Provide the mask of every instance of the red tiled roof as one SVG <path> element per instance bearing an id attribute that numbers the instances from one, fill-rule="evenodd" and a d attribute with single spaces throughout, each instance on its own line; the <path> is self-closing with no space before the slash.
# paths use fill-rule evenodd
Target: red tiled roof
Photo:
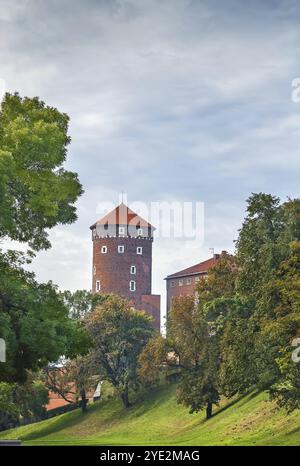
<path id="1" fill-rule="evenodd" d="M 114 209 L 96 222 L 89 228 L 93 229 L 97 224 L 102 225 L 108 224 L 109 225 L 125 225 L 136 226 L 138 225 L 142 227 L 150 227 L 155 228 L 152 225 L 130 209 L 123 203 L 122 203 Z"/>
<path id="2" fill-rule="evenodd" d="M 214 255 L 216 256 L 205 261 L 199 263 L 193 266 L 189 267 L 171 275 L 169 275 L 165 278 L 166 280 L 174 278 L 192 275 L 203 273 L 205 273 L 212 267 L 216 264 L 219 258 L 219 255 Z"/>

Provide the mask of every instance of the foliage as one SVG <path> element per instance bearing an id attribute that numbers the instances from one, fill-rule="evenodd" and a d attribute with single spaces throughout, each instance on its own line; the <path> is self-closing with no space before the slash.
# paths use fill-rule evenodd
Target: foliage
<path id="1" fill-rule="evenodd" d="M 13 394 L 14 394 L 15 385 L 6 383 L 4 382 L 0 382 L 0 425 L 1 427 L 6 420 L 8 415 L 12 416 L 13 418 L 17 418 L 18 412 L 18 410 L 14 402 Z"/>
<path id="2" fill-rule="evenodd" d="M 25 418 L 32 418 L 30 417 L 41 419 L 45 413 L 45 406 L 48 402 L 48 391 L 46 386 L 37 378 L 36 374 L 29 373 L 25 384 L 19 384 L 15 386 L 14 395 L 14 402 L 18 409 L 19 415 Z"/>
<path id="3" fill-rule="evenodd" d="M 47 106 L 37 98 L 21 98 L 17 93 L 12 95 L 7 93 L 2 102 L 0 113 L 0 237 L 7 236 L 11 239 L 23 242 L 28 242 L 33 249 L 37 250 L 50 247 L 47 230 L 58 224 L 73 223 L 76 219 L 76 211 L 74 204 L 78 197 L 82 192 L 82 188 L 75 173 L 65 170 L 62 166 L 66 159 L 67 147 L 70 142 L 70 138 L 67 133 L 69 119 L 67 115 L 52 107 Z"/>
<path id="4" fill-rule="evenodd" d="M 70 139 L 68 135 L 68 116 L 51 107 L 47 106 L 37 98 L 22 98 L 17 94 L 6 94 L 2 102 L 0 113 L 0 237 L 27 243 L 31 249 L 26 254 L 15 251 L 0 252 L 0 337 L 5 339 L 7 350 L 7 362 L 0 365 L 0 381 L 25 383 L 28 369 L 35 371 L 64 354 L 71 357 L 85 351 L 88 341 L 82 325 L 69 319 L 67 309 L 55 286 L 51 283 L 38 284 L 33 273 L 27 272 L 24 267 L 31 261 L 35 251 L 49 247 L 48 230 L 59 224 L 71 223 L 76 220 L 76 212 L 74 204 L 82 190 L 76 174 L 68 171 L 63 168 Z"/>
<path id="5" fill-rule="evenodd" d="M 156 335 L 148 341 L 148 342 L 144 347 L 141 352 L 138 359 L 138 375 L 145 386 L 154 386 L 158 384 L 161 372 L 164 366 L 166 368 L 172 367 L 177 368 L 178 364 L 178 359 L 169 340 L 160 335 Z"/>
<path id="6" fill-rule="evenodd" d="M 18 424 L 21 418 L 30 419 L 41 419 L 45 413 L 45 406 L 48 401 L 48 391 L 44 384 L 36 379 L 32 373 L 29 374 L 25 384 L 18 384 L 0 383 L 0 430 L 6 428 L 12 424 Z"/>
<path id="7" fill-rule="evenodd" d="M 300 393 L 297 381 L 298 367 L 291 359 L 291 340 L 300 335 L 300 248 L 299 244 L 300 224 L 300 200 L 289 200 L 281 205 L 278 198 L 261 193 L 252 195 L 248 200 L 247 213 L 237 241 L 237 254 L 233 256 L 223 253 L 215 266 L 209 270 L 206 279 L 199 281 L 196 291 L 196 305 L 193 297 L 184 296 L 173 300 L 168 322 L 167 340 L 154 339 L 146 347 L 141 356 L 141 371 L 145 379 L 148 371 L 154 379 L 163 367 L 177 366 L 182 373 L 178 393 L 178 400 L 189 406 L 192 412 L 202 409 L 207 401 L 217 403 L 221 394 L 231 397 L 236 394 L 243 394 L 252 389 L 268 389 L 272 398 L 276 398 L 280 406 L 286 406 L 289 411 L 300 406 Z"/>
<path id="8" fill-rule="evenodd" d="M 110 296 L 92 312 L 87 315 L 85 320 L 87 329 L 93 341 L 94 347 L 92 351 L 92 357 L 98 373 L 101 380 L 108 380 L 117 390 L 122 400 L 125 407 L 130 407 L 129 396 L 129 390 L 136 390 L 139 383 L 137 369 L 138 371 L 138 358 L 143 348 L 154 333 L 152 319 L 144 313 L 132 309 L 130 302 L 117 296 Z"/>
<path id="9" fill-rule="evenodd" d="M 181 446 L 195 445 L 198 450 L 199 445 L 224 445 L 228 446 L 247 445 L 255 446 L 260 445 L 299 445 L 300 440 L 299 425 L 299 409 L 288 416 L 284 410 L 275 408 L 274 403 L 268 401 L 268 396 L 267 392 L 253 393 L 246 396 L 229 400 L 222 400 L 209 422 L 205 422 L 205 412 L 193 415 L 182 405 L 177 405 L 176 384 L 169 384 L 155 389 L 151 388 L 144 397 L 137 402 L 129 411 L 124 408 L 117 397 L 95 403 L 90 407 L 88 416 L 82 416 L 79 409 L 47 420 L 4 432 L 0 432 L 0 439 L 18 438 L 22 440 L 22 445 L 103 445 L 140 445 Z"/>
<path id="10" fill-rule="evenodd" d="M 67 290 L 61 293 L 64 300 L 65 304 L 69 310 L 69 316 L 73 319 L 79 319 L 84 318 L 86 314 L 94 309 L 97 305 L 101 303 L 106 299 L 106 295 L 101 294 L 97 293 L 92 293 L 91 291 L 83 290 L 77 290 L 73 293 Z"/>
<path id="11" fill-rule="evenodd" d="M 95 390 L 99 381 L 99 377 L 95 376 L 96 370 L 89 355 L 83 357 L 79 356 L 72 360 L 63 361 L 61 364 L 51 365 L 44 369 L 43 374 L 43 380 L 48 389 L 49 390 L 61 396 L 66 401 L 70 403 L 75 403 L 80 397 L 82 410 L 85 413 L 87 405 L 87 392 L 91 390 Z"/>

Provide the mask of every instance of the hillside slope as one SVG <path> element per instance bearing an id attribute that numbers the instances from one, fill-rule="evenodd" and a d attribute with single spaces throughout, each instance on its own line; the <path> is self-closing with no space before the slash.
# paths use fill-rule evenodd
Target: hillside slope
<path id="1" fill-rule="evenodd" d="M 295 445 L 300 444 L 300 421 L 299 410 L 288 416 L 283 410 L 277 410 L 274 404 L 267 401 L 267 393 L 253 394 L 233 402 L 221 406 L 210 421 L 206 421 L 203 413 L 190 415 L 188 410 L 176 403 L 174 385 L 161 389 L 157 389 L 143 402 L 138 403 L 132 408 L 128 410 L 123 409 L 119 401 L 115 399 L 96 403 L 90 407 L 89 412 L 84 415 L 78 410 L 38 423 L 0 433 L 0 439 L 9 438 L 20 438 L 24 444 L 39 445 L 44 444 L 139 445 Z"/>

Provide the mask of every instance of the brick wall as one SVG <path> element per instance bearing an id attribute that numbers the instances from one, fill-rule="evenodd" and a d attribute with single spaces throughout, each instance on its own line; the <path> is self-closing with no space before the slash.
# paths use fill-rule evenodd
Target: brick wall
<path id="1" fill-rule="evenodd" d="M 93 292 L 97 292 L 96 286 L 96 282 L 100 281 L 100 293 L 113 293 L 130 300 L 135 308 L 139 310 L 143 310 L 154 317 L 154 327 L 160 332 L 160 295 L 151 295 L 152 267 L 152 238 L 132 237 L 93 237 L 93 279 L 92 288 Z M 130 281 L 134 281 L 136 287 L 135 291 L 130 291 Z M 124 252 L 119 254 L 118 250 L 118 246 L 124 246 Z M 142 254 L 137 254 L 137 247 L 142 247 Z M 135 274 L 131 273 L 131 266 L 135 266 Z M 107 249 L 106 253 L 101 252 L 104 245 Z"/>
<path id="2" fill-rule="evenodd" d="M 151 294 L 152 256 L 152 239 L 144 238 L 118 237 L 105 237 L 103 238 L 97 238 L 93 240 L 93 292 L 96 292 L 96 282 L 100 280 L 101 292 L 106 293 L 111 292 L 131 300 L 136 306 L 141 304 L 143 295 Z M 130 291 L 130 281 L 136 281 L 136 291 Z M 118 253 L 118 246 L 124 246 L 124 253 Z M 107 253 L 100 253 L 103 246 L 107 246 Z M 136 273 L 132 275 L 131 270 L 132 265 L 136 267 Z M 142 247 L 142 254 L 137 254 L 137 247 Z"/>
<path id="3" fill-rule="evenodd" d="M 169 279 L 166 281 L 167 287 L 167 312 L 170 309 L 173 297 L 190 295 L 194 295 L 195 291 L 195 287 L 197 283 L 197 280 L 203 279 L 208 273 L 200 273 L 202 274 L 192 275 L 188 276 Z"/>
<path id="4" fill-rule="evenodd" d="M 154 325 L 157 330 L 160 331 L 160 295 L 154 295 L 150 294 L 152 295 L 143 295 L 142 298 L 141 306 L 141 310 L 143 310 L 153 317 L 154 321 Z"/>

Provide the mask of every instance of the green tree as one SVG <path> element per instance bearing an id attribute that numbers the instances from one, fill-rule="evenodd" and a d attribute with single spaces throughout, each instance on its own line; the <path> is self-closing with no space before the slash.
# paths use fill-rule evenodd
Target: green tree
<path id="1" fill-rule="evenodd" d="M 168 328 L 169 334 L 174 346 L 174 350 L 178 358 L 178 363 L 181 368 L 181 377 L 178 388 L 178 402 L 190 407 L 190 412 L 197 412 L 206 407 L 206 416 L 208 420 L 212 415 L 212 408 L 214 404 L 218 404 L 220 399 L 219 380 L 220 359 L 218 337 L 218 333 L 215 326 L 208 322 L 203 312 L 202 303 L 195 304 L 195 299 L 191 296 L 184 296 L 174 299 L 170 313 Z"/>
<path id="2" fill-rule="evenodd" d="M 73 319 L 80 319 L 86 316 L 90 312 L 99 304 L 105 300 L 107 296 L 97 293 L 92 293 L 91 291 L 83 290 L 76 290 L 75 292 L 71 292 L 67 290 L 61 293 L 65 303 L 69 310 L 69 316 Z"/>
<path id="3" fill-rule="evenodd" d="M 0 255 L 0 314 L 3 324 L 0 328 L 0 337 L 6 340 L 7 362 L 0 365 L 0 380 L 11 382 L 25 382 L 27 375 L 27 370 L 35 371 L 44 366 L 50 361 L 55 361 L 62 355 L 69 357 L 74 357 L 78 354 L 86 352 L 90 345 L 90 340 L 81 321 L 76 321 L 69 318 L 67 309 L 62 298 L 59 294 L 56 287 L 50 282 L 46 284 L 37 284 L 33 274 L 24 270 L 15 254 L 9 253 L 5 255 Z"/>
<path id="4" fill-rule="evenodd" d="M 124 407 L 128 408 L 131 404 L 129 400 L 129 390 L 135 391 L 139 387 L 138 370 L 138 358 L 143 348 L 153 335 L 154 331 L 152 319 L 144 313 L 132 309 L 130 302 L 117 296 L 110 296 L 93 311 L 87 314 L 85 321 L 87 329 L 93 341 L 94 348 L 91 353 L 100 379 L 109 381 L 116 389 L 123 403 Z"/>
<path id="5" fill-rule="evenodd" d="M 67 147 L 70 142 L 70 138 L 67 133 L 69 119 L 67 115 L 52 107 L 47 106 L 37 98 L 22 98 L 17 94 L 6 94 L 2 102 L 0 113 L 0 237 L 7 236 L 12 239 L 23 242 L 28 242 L 33 249 L 37 250 L 50 247 L 47 230 L 58 224 L 73 223 L 76 219 L 76 210 L 74 203 L 82 192 L 82 188 L 75 173 L 68 171 L 63 168 L 67 153 Z"/>
<path id="6" fill-rule="evenodd" d="M 220 398 L 219 383 L 219 370 L 220 360 L 218 338 L 215 327 L 208 322 L 203 314 L 200 306 L 196 304 L 194 296 L 182 296 L 173 299 L 168 318 L 168 337 L 155 336 L 144 348 L 139 359 L 139 373 L 142 380 L 147 383 L 158 380 L 160 373 L 164 373 L 168 377 L 172 375 L 180 376 L 177 393 L 177 401 L 190 408 L 190 412 L 197 412 L 205 408 L 207 419 L 211 418 L 213 405 L 218 403 Z"/>
<path id="7" fill-rule="evenodd" d="M 85 357 L 79 356 L 72 360 L 64 361 L 60 364 L 50 365 L 43 370 L 42 379 L 49 390 L 57 394 L 69 403 L 73 403 L 80 399 L 81 403 L 82 412 L 85 413 L 87 409 L 88 398 L 87 397 L 87 393 L 91 390 L 95 391 L 97 385 L 100 380 L 97 373 L 90 355 L 83 356 Z"/>
<path id="8" fill-rule="evenodd" d="M 176 374 L 176 370 L 180 368 L 177 355 L 174 351 L 174 347 L 170 339 L 171 338 L 165 338 L 161 335 L 154 335 L 144 347 L 141 352 L 138 359 L 138 374 L 140 379 L 145 386 L 154 386 L 159 383 L 160 375 L 172 375 L 172 371 L 174 368 Z M 172 369 L 169 372 L 168 369 Z"/>
<path id="9" fill-rule="evenodd" d="M 0 430 L 7 428 L 7 424 L 12 421 L 16 421 L 18 419 L 19 413 L 18 409 L 14 401 L 13 393 L 14 394 L 15 385 L 3 382 L 0 382 Z"/>
<path id="10" fill-rule="evenodd" d="M 276 400 L 280 406 L 284 407 L 290 412 L 295 409 L 300 407 L 300 363 L 292 358 L 292 352 L 296 349 L 292 346 L 293 340 L 300 337 L 300 241 L 290 243 L 291 254 L 289 258 L 281 264 L 280 268 L 274 279 L 269 285 L 268 291 L 275 302 L 274 311 L 276 314 L 276 320 L 269 322 L 265 331 L 272 343 L 276 339 L 276 362 L 278 367 L 279 375 L 276 381 L 270 389 L 271 398 Z"/>
<path id="11" fill-rule="evenodd" d="M 270 389 L 275 397 L 275 391 L 272 386 L 282 382 L 282 364 L 286 357 L 290 358 L 290 341 L 299 331 L 299 293 L 298 289 L 299 269 L 293 245 L 297 244 L 300 231 L 300 200 L 289 200 L 281 205 L 278 198 L 262 193 L 252 195 L 248 201 L 247 214 L 237 241 L 237 251 L 238 271 L 234 296 L 231 303 L 227 301 L 226 317 L 223 321 L 223 335 L 221 341 L 222 360 L 221 375 L 224 391 L 228 395 L 238 392 L 243 393 L 255 386 L 260 389 Z M 222 306 L 216 301 L 209 306 L 217 310 Z M 225 298 L 222 304 L 226 304 Z"/>
<path id="12" fill-rule="evenodd" d="M 27 419 L 31 418 L 36 419 L 40 419 L 45 415 L 46 411 L 45 407 L 49 400 L 48 394 L 48 390 L 44 383 L 40 380 L 38 378 L 36 374 L 29 372 L 28 376 L 24 384 L 16 384 L 14 390 L 13 397 L 14 403 L 18 410 L 19 416 Z"/>
<path id="13" fill-rule="evenodd" d="M 68 311 L 55 286 L 50 282 L 46 284 L 37 284 L 34 274 L 24 271 L 24 264 L 30 263 L 35 251 L 49 247 L 48 230 L 59 224 L 72 223 L 76 218 L 75 202 L 83 190 L 75 173 L 67 171 L 63 168 L 70 139 L 68 135 L 68 116 L 51 107 L 47 106 L 37 98 L 22 98 L 17 94 L 6 94 L 2 102 L 0 113 L 0 237 L 27 243 L 31 249 L 27 255 L 14 251 L 0 252 L 0 337 L 5 339 L 7 347 L 7 363 L 0 365 L 0 380 L 25 382 L 28 369 L 36 370 L 51 361 L 55 361 L 62 354 L 73 356 L 83 351 L 88 339 L 81 324 L 68 318 Z"/>

